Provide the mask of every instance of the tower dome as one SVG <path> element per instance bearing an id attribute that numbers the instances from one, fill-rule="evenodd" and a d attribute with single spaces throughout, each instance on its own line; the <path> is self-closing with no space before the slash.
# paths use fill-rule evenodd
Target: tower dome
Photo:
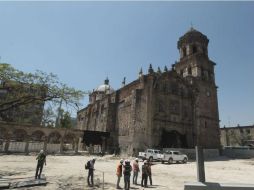
<path id="1" fill-rule="evenodd" d="M 187 56 L 197 53 L 202 53 L 206 55 L 208 54 L 207 52 L 207 48 L 209 41 L 209 40 L 206 35 L 203 34 L 197 30 L 192 27 L 191 27 L 189 31 L 186 32 L 183 36 L 179 38 L 177 45 L 178 50 L 179 48 L 180 54 L 180 59 L 181 59 Z"/>
<path id="2" fill-rule="evenodd" d="M 114 90 L 109 84 L 109 80 L 107 77 L 106 80 L 103 82 L 105 83 L 99 86 L 95 89 L 95 92 L 103 93 L 110 94 L 114 92 Z"/>

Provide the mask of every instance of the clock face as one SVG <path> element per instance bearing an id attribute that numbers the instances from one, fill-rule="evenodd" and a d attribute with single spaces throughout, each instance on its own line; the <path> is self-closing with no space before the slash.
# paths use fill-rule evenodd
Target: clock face
<path id="1" fill-rule="evenodd" d="M 210 97 L 210 91 L 207 91 L 206 93 L 207 97 Z"/>

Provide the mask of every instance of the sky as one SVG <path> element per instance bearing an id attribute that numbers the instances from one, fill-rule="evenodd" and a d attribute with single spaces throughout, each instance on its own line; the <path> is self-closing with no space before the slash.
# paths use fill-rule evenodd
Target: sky
<path id="1" fill-rule="evenodd" d="M 216 63 L 215 73 L 216 83 L 218 87 L 218 99 L 220 119 L 220 126 L 254 125 L 254 64 L 253 60 L 254 50 L 254 2 L 143 2 L 54 2 L 0 2 L 0 62 L 8 63 L 20 70 L 28 72 L 40 70 L 57 74 L 60 80 L 68 85 L 84 91 L 91 91 L 104 82 L 107 75 L 114 90 L 120 88 L 124 76 L 127 83 L 137 79 L 140 68 L 146 73 L 151 62 L 156 71 L 158 66 L 162 68 L 166 65 L 170 68 L 173 63 L 180 58 L 177 46 L 177 40 L 190 29 L 191 25 L 209 38 L 209 58 Z M 84 97 L 83 108 L 88 102 L 88 97 Z"/>

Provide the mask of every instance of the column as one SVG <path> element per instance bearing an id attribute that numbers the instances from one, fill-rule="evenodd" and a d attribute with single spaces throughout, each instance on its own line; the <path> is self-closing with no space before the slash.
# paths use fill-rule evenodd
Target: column
<path id="1" fill-rule="evenodd" d="M 46 152 L 47 152 L 47 147 L 48 137 L 45 136 L 44 139 L 43 151 Z"/>
<path id="2" fill-rule="evenodd" d="M 106 150 L 106 138 L 105 137 L 101 137 L 102 139 L 102 143 L 101 152 L 104 154 Z"/>
<path id="3" fill-rule="evenodd" d="M 197 172 L 197 178 L 198 182 L 205 182 L 205 174 L 204 159 L 203 148 L 199 146 L 197 146 L 195 147 L 196 151 L 196 156 Z"/>
<path id="4" fill-rule="evenodd" d="M 10 139 L 11 138 L 7 137 L 6 140 L 4 148 L 4 151 L 7 153 L 9 149 Z"/>
<path id="5" fill-rule="evenodd" d="M 25 140 L 26 144 L 25 145 L 25 154 L 28 155 L 29 153 L 29 149 L 28 151 L 29 145 L 29 138 L 28 136 Z"/>
<path id="6" fill-rule="evenodd" d="M 60 152 L 62 155 L 63 151 L 63 147 L 64 141 L 63 137 L 61 137 L 60 142 Z"/>
<path id="7" fill-rule="evenodd" d="M 77 154 L 78 153 L 79 143 L 79 139 L 77 137 L 75 140 L 75 153 Z"/>

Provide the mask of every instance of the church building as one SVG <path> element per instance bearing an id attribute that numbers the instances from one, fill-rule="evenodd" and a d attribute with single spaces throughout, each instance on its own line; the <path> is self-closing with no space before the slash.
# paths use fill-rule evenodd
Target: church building
<path id="1" fill-rule="evenodd" d="M 116 90 L 111 87 L 108 79 L 89 95 L 89 104 L 83 109 L 78 112 L 78 128 L 84 130 L 84 142 L 89 146 L 98 144 L 102 146 L 103 151 L 111 153 L 117 151 L 131 155 L 137 155 L 139 151 L 142 151 L 148 148 L 194 148 L 196 144 L 207 148 L 220 148 L 219 119 L 217 93 L 214 70 L 215 63 L 209 59 L 208 52 L 208 47 L 209 39 L 204 34 L 192 28 L 179 39 L 177 45 L 180 56 L 179 60 L 168 70 L 166 66 L 163 70 L 154 70 L 151 64 L 146 75 L 141 70 L 137 79 L 126 85 L 124 80 L 121 88 Z"/>

